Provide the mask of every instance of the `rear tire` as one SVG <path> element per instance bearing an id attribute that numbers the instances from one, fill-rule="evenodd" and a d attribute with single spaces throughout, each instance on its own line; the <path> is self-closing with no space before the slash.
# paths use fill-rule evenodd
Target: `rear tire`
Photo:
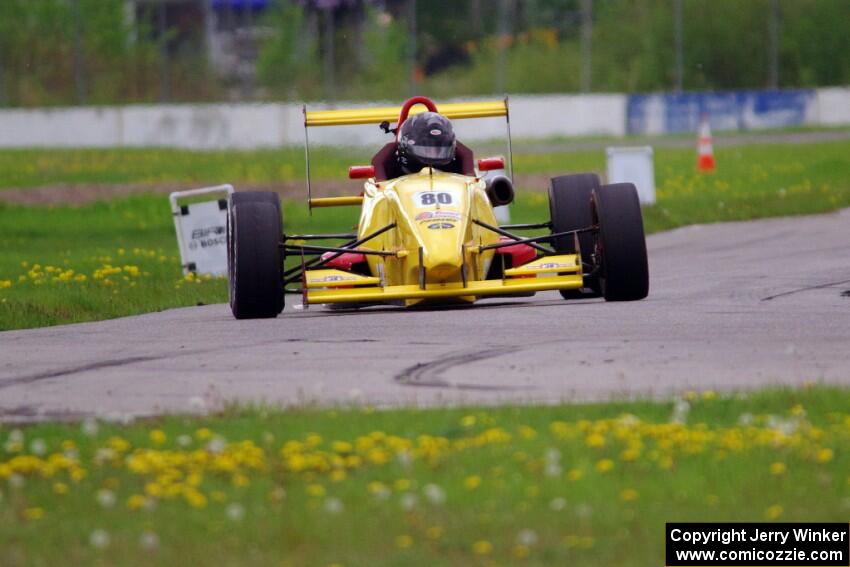
<path id="1" fill-rule="evenodd" d="M 279 199 L 276 193 L 234 193 L 231 198 L 228 220 L 228 282 L 231 309 L 236 319 L 275 318 L 282 310 L 284 305 L 283 294 L 283 254 L 280 244 L 282 237 L 282 222 Z"/>
<path id="2" fill-rule="evenodd" d="M 635 186 L 630 183 L 618 183 L 599 187 L 593 191 L 593 212 L 599 226 L 596 255 L 599 268 L 601 291 L 606 301 L 631 301 L 643 299 L 648 295 L 649 281 L 646 243 L 639 200 Z"/>
<path id="3" fill-rule="evenodd" d="M 575 230 L 590 227 L 593 223 L 591 200 L 593 191 L 601 186 L 598 175 L 591 173 L 558 176 L 551 179 L 549 191 L 549 199 L 550 215 L 553 233 Z M 577 299 L 600 296 L 599 279 L 595 276 L 584 277 L 584 290 L 559 290 L 564 299 Z M 595 247 L 595 239 L 592 232 L 578 234 L 579 244 L 583 263 L 589 263 Z M 576 254 L 573 236 L 556 237 L 552 242 L 554 249 L 561 254 Z"/>

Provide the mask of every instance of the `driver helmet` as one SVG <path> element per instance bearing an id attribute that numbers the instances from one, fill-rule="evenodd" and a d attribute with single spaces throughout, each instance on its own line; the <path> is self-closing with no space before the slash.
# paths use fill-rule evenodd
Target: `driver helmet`
<path id="1" fill-rule="evenodd" d="M 423 112 L 409 117 L 403 123 L 399 132 L 398 149 L 399 153 L 408 163 L 413 162 L 432 167 L 445 165 L 449 163 L 455 158 L 456 140 L 451 123 L 445 116 L 434 112 Z"/>

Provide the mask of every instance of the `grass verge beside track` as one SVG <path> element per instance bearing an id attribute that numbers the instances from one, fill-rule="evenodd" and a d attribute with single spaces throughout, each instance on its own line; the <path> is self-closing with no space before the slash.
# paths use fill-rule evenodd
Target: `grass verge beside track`
<path id="1" fill-rule="evenodd" d="M 226 300 L 226 285 L 220 280 L 184 280 L 178 265 L 175 236 L 166 197 L 140 196 L 79 207 L 23 207 L 0 204 L 0 330 L 87 321 Z M 688 224 L 825 212 L 850 205 L 850 141 L 801 145 L 751 145 L 717 150 L 718 172 L 705 176 L 694 172 L 694 156 L 691 150 L 663 149 L 656 152 L 657 205 L 643 211 L 648 233 Z M 36 183 L 33 179 L 73 182 L 111 181 L 137 182 L 149 179 L 172 182 L 213 182 L 247 180 L 254 182 L 279 178 L 283 173 L 273 168 L 273 163 L 294 163 L 295 157 L 286 152 L 168 152 L 157 150 L 77 151 L 0 151 L 1 185 Z M 290 233 L 348 230 L 357 222 L 357 209 L 317 209 L 310 218 L 303 203 L 292 201 L 285 204 L 285 230 Z M 537 174 L 603 170 L 603 152 L 518 154 L 517 172 Z M 546 194 L 537 188 L 521 187 L 516 204 L 512 205 L 512 221 L 531 222 L 548 218 Z M 350 161 L 330 154 L 316 158 L 325 176 L 343 170 Z M 67 156 L 78 156 L 66 163 Z"/>
<path id="2" fill-rule="evenodd" d="M 367 409 L 229 411 L 209 417 L 168 417 L 127 425 L 90 422 L 0 428 L 0 560 L 1 564 L 146 565 L 202 564 L 301 565 L 661 565 L 665 521 L 845 521 L 850 503 L 850 390 L 812 387 L 719 397 L 714 392 L 691 393 L 675 403 L 641 402 L 516 408 L 371 411 Z"/>

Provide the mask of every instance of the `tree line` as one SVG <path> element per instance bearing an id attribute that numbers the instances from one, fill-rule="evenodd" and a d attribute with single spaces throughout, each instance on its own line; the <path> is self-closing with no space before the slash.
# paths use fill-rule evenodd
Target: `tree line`
<path id="1" fill-rule="evenodd" d="M 438 97 L 508 93 L 631 92 L 760 88 L 792 88 L 850 84 L 850 0 L 262 0 L 194 0 L 187 2 L 155 0 L 1 0 L 0 5 L 0 106 L 25 106 L 179 101 L 343 99 L 399 99 L 415 91 Z M 224 43 L 236 71 L 227 71 L 213 55 L 209 44 L 223 32 L 233 40 Z"/>

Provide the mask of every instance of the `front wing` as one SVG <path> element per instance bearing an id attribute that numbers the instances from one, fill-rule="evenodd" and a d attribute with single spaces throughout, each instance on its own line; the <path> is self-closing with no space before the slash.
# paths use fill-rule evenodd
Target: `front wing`
<path id="1" fill-rule="evenodd" d="M 483 280 L 437 284 L 382 286 L 377 278 L 351 275 L 343 276 L 344 272 L 332 274 L 336 270 L 308 270 L 305 274 L 305 301 L 309 304 L 356 302 L 360 303 L 383 302 L 396 300 L 439 299 L 459 297 L 483 297 L 519 293 L 553 290 L 569 290 L 583 288 L 582 263 L 578 254 L 542 257 L 521 267 L 505 270 L 505 278 L 498 280 Z"/>

